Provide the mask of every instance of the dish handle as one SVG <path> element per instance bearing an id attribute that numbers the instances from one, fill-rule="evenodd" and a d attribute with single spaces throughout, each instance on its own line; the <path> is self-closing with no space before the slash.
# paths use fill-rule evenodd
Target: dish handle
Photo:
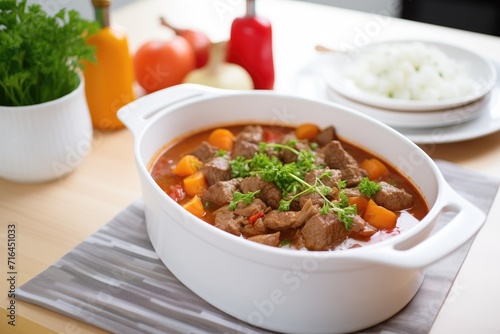
<path id="1" fill-rule="evenodd" d="M 404 248 L 399 243 L 373 250 L 361 256 L 360 258 L 369 262 L 382 264 L 397 267 L 416 269 L 426 267 L 438 261 L 452 253 L 476 235 L 484 223 L 486 218 L 486 214 L 457 193 L 444 181 L 443 201 L 440 206 L 438 215 L 436 219 L 440 219 L 443 213 L 452 212 L 456 214 L 445 226 L 416 245 L 409 248 Z"/>
<path id="2" fill-rule="evenodd" d="M 124 106 L 118 110 L 117 115 L 120 120 L 132 132 L 134 136 L 140 134 L 151 118 L 157 113 L 180 103 L 203 96 L 212 95 L 217 95 L 220 90 L 206 86 L 194 84 L 180 84 L 157 91 L 144 96 Z"/>

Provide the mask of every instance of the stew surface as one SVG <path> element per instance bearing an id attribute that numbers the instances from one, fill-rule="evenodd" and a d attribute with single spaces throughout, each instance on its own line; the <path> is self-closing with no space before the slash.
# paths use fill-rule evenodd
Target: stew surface
<path id="1" fill-rule="evenodd" d="M 190 212 L 212 225 L 234 235 L 271 246 L 305 250 L 323 251 L 353 248 L 380 241 L 409 229 L 420 221 L 428 212 L 428 206 L 413 185 L 387 163 L 363 150 L 338 138 L 334 126 L 321 129 L 315 124 L 303 124 L 295 128 L 257 124 L 245 126 L 238 125 L 201 131 L 181 140 L 168 144 L 151 167 L 151 175 L 160 187 L 174 200 Z"/>

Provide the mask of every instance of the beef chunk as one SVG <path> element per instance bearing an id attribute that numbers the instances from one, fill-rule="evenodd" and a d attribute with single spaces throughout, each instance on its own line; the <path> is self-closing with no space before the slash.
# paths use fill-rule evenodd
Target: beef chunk
<path id="1" fill-rule="evenodd" d="M 338 189 L 338 182 L 342 179 L 340 170 L 325 168 L 323 169 L 314 169 L 310 171 L 305 174 L 304 179 L 307 183 L 313 185 L 318 178 L 321 182 L 321 183 L 329 187 Z M 323 174 L 328 173 L 328 176 Z"/>
<path id="2" fill-rule="evenodd" d="M 231 153 L 232 158 L 234 158 L 238 156 L 241 156 L 247 159 L 251 159 L 259 150 L 258 145 L 254 143 L 244 140 L 236 140 L 233 149 Z"/>
<path id="3" fill-rule="evenodd" d="M 306 249 L 304 245 L 303 238 L 300 229 L 294 229 L 296 230 L 280 231 L 280 236 L 281 240 L 290 242 L 287 244 L 292 248 L 294 248 L 300 250 L 304 250 Z M 280 244 L 281 247 L 285 245 L 281 244 Z"/>
<path id="4" fill-rule="evenodd" d="M 349 231 L 349 237 L 351 237 L 355 239 L 364 238 L 370 237 L 378 231 L 377 228 L 374 227 L 364 220 L 361 216 L 357 215 L 354 216 L 353 224 L 350 230 Z"/>
<path id="5" fill-rule="evenodd" d="M 277 233 L 259 235 L 248 238 L 248 240 L 249 240 L 260 243 L 266 245 L 277 247 L 279 247 L 280 239 L 280 232 L 275 232 Z"/>
<path id="6" fill-rule="evenodd" d="M 217 157 L 204 164 L 201 170 L 205 177 L 209 186 L 210 186 L 220 181 L 225 181 L 231 179 L 231 168 L 228 161 L 224 158 L 220 157 Z"/>
<path id="7" fill-rule="evenodd" d="M 220 229 L 237 236 L 240 236 L 241 232 L 241 229 L 243 225 L 244 217 L 239 216 L 235 215 L 233 211 L 230 211 L 227 205 L 215 211 L 215 221 L 214 226 Z"/>
<path id="8" fill-rule="evenodd" d="M 331 249 L 342 243 L 347 237 L 349 233 L 345 228 L 344 224 L 341 222 L 335 214 L 330 214 L 324 215 L 320 214 L 316 214 L 306 222 L 301 231 L 305 247 L 310 250 L 314 250 L 318 251 Z"/>
<path id="9" fill-rule="evenodd" d="M 296 162 L 297 160 L 298 155 L 291 151 L 287 149 L 282 149 L 279 155 L 280 160 L 284 163 L 287 163 Z M 304 150 L 311 150 L 308 141 L 304 140 L 300 141 L 299 140 L 296 144 L 291 146 L 292 147 L 296 149 L 297 151 Z"/>
<path id="10" fill-rule="evenodd" d="M 269 228 L 275 230 L 283 230 L 291 228 L 296 228 L 302 226 L 309 218 L 313 216 L 318 212 L 317 208 L 313 205 L 311 201 L 308 201 L 300 211 L 282 211 L 274 210 L 265 215 L 264 224 Z"/>
<path id="11" fill-rule="evenodd" d="M 407 193 L 404 189 L 393 186 L 383 181 L 379 183 L 382 187 L 373 197 L 373 199 L 377 204 L 386 208 L 392 211 L 398 211 L 402 210 L 407 209 L 413 206 L 413 202 L 414 200 L 411 194 Z"/>
<path id="12" fill-rule="evenodd" d="M 203 141 L 199 146 L 189 153 L 190 154 L 195 156 L 201 161 L 205 163 L 210 161 L 211 160 L 215 157 L 219 149 L 211 145 L 207 142 Z"/>
<path id="13" fill-rule="evenodd" d="M 322 207 L 324 203 L 324 201 L 323 197 L 319 194 L 315 192 L 311 193 L 309 193 L 303 194 L 299 196 L 299 203 L 300 207 L 303 207 L 307 202 L 311 202 L 314 206 L 318 207 Z"/>
<path id="14" fill-rule="evenodd" d="M 248 238 L 254 236 L 269 233 L 268 229 L 267 228 L 264 223 L 262 218 L 260 218 L 256 220 L 254 224 L 252 224 L 248 223 L 248 220 L 244 221 L 244 225 L 241 231 L 244 236 Z"/>
<path id="15" fill-rule="evenodd" d="M 242 179 L 241 178 L 232 179 L 227 181 L 220 181 L 211 186 L 203 192 L 202 201 L 213 203 L 219 205 L 224 205 L 228 204 L 232 201 L 233 197 L 233 193 L 237 190 L 240 183 Z"/>
<path id="16" fill-rule="evenodd" d="M 358 197 L 363 196 L 359 188 L 353 187 L 355 188 L 345 188 L 344 191 L 348 198 L 349 197 Z"/>
<path id="17" fill-rule="evenodd" d="M 304 175 L 304 180 L 309 184 L 314 184 L 318 178 L 319 179 L 320 179 L 322 183 L 328 186 L 332 187 L 336 187 L 337 183 L 340 178 L 340 173 L 336 170 L 332 170 L 328 168 L 323 168 L 325 169 L 314 169 L 308 172 Z M 329 173 L 331 175 L 324 175 L 325 173 Z"/>
<path id="18" fill-rule="evenodd" d="M 313 216 L 318 213 L 318 211 L 317 207 L 313 205 L 312 201 L 307 201 L 303 206 L 302 208 L 297 214 L 296 220 L 300 227 L 302 225 Z"/>
<path id="19" fill-rule="evenodd" d="M 265 211 L 267 207 L 265 203 L 260 199 L 256 198 L 249 204 L 244 203 L 246 202 L 239 202 L 237 205 L 235 211 L 234 209 L 235 214 L 237 214 L 246 218 L 247 218 L 259 212 L 263 212 Z"/>
<path id="20" fill-rule="evenodd" d="M 316 157 L 314 164 L 318 166 L 325 165 L 327 164 L 325 162 L 323 156 L 317 154 Z"/>
<path id="21" fill-rule="evenodd" d="M 324 129 L 316 136 L 315 140 L 318 144 L 321 147 L 336 139 L 336 131 L 334 127 L 333 126 L 329 126 Z"/>
<path id="22" fill-rule="evenodd" d="M 367 172 L 359 167 L 356 161 L 349 153 L 345 151 L 340 142 L 336 140 L 329 143 L 320 149 L 320 154 L 323 158 L 327 166 L 332 169 L 337 169 L 341 171 L 342 179 L 346 180 L 347 187 L 351 187 L 356 186 L 360 182 L 363 177 L 367 175 Z"/>
<path id="23" fill-rule="evenodd" d="M 241 132 L 236 135 L 235 139 L 236 143 L 238 141 L 246 141 L 252 143 L 257 144 L 263 141 L 263 129 L 261 126 L 257 125 L 249 125 L 244 128 L 243 128 Z"/>
<path id="24" fill-rule="evenodd" d="M 338 187 L 338 183 L 341 179 L 341 172 L 338 170 L 334 170 L 327 168 L 323 169 L 315 169 L 305 174 L 304 180 L 309 184 L 314 185 L 318 177 L 322 183 L 327 186 L 332 188 L 332 192 L 329 196 L 332 198 L 337 198 L 339 191 Z M 310 199 L 314 205 L 319 206 L 323 206 L 324 200 L 322 196 L 316 193 L 308 193 L 300 196 L 299 201 L 301 208 Z M 322 176 L 326 172 L 330 173 L 330 175 Z"/>
<path id="25" fill-rule="evenodd" d="M 297 221 L 296 216 L 296 212 L 292 211 L 285 211 L 271 210 L 264 218 L 264 222 L 265 226 L 271 229 L 276 230 L 282 230 L 286 229 L 300 226 Z"/>
<path id="26" fill-rule="evenodd" d="M 343 180 L 346 180 L 346 186 L 349 187 L 354 187 L 358 185 L 361 181 L 363 177 L 367 176 L 367 172 L 356 164 L 357 165 L 347 165 L 345 169 L 341 169 L 341 176 Z"/>
<path id="27" fill-rule="evenodd" d="M 294 132 L 289 133 L 285 134 L 278 139 L 277 142 L 281 144 L 287 145 L 289 142 L 290 141 L 298 140 Z"/>
<path id="28" fill-rule="evenodd" d="M 286 145 L 288 145 L 290 140 L 296 141 L 296 143 L 290 146 L 299 151 L 303 149 L 307 150 L 311 150 L 309 144 L 308 140 L 297 140 L 296 136 L 292 132 L 291 134 L 287 134 L 280 138 L 279 143 Z M 283 149 L 278 153 L 278 158 L 284 163 L 289 163 L 297 161 L 297 154 L 287 149 Z"/>
<path id="29" fill-rule="evenodd" d="M 332 169 L 337 169 L 341 170 L 345 168 L 350 165 L 357 165 L 356 161 L 349 153 L 345 151 L 340 142 L 336 140 L 330 142 L 324 146 L 320 149 L 320 153 L 323 157 L 326 164 Z"/>
<path id="30" fill-rule="evenodd" d="M 263 130 L 261 126 L 249 125 L 244 128 L 235 138 L 233 150 L 232 150 L 231 154 L 234 159 L 237 156 L 242 156 L 248 159 L 253 158 L 254 154 L 258 152 L 258 144 L 263 141 Z"/>
<path id="31" fill-rule="evenodd" d="M 244 178 L 240 184 L 240 188 L 243 193 L 253 192 L 259 190 L 260 191 L 257 197 L 264 201 L 267 205 L 275 209 L 279 207 L 279 203 L 282 198 L 281 190 L 272 182 L 267 182 L 263 180 L 258 176 L 254 176 L 250 177 Z"/>

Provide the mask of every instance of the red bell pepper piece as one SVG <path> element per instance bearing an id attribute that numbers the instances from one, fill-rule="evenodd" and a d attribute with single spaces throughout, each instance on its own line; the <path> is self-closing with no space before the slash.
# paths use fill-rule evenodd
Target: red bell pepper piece
<path id="1" fill-rule="evenodd" d="M 232 23 L 230 37 L 227 48 L 227 61 L 241 66 L 249 73 L 253 80 L 255 89 L 273 89 L 274 85 L 274 66 L 272 44 L 272 30 L 271 23 L 266 19 L 255 15 L 255 0 L 247 0 L 247 11 L 246 16 L 235 19 Z"/>
<path id="2" fill-rule="evenodd" d="M 264 217 L 265 215 L 263 211 L 260 211 L 250 216 L 249 219 L 248 218 L 250 224 L 254 224 L 258 219 Z"/>

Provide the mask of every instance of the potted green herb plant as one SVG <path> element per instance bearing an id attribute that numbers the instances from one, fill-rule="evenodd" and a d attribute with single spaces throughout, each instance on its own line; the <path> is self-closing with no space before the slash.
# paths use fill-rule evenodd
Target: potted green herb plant
<path id="1" fill-rule="evenodd" d="M 48 15 L 38 4 L 27 5 L 27 0 L 0 0 L 0 177 L 13 181 L 24 182 L 41 182 L 59 178 L 74 170 L 89 152 L 92 139 L 92 126 L 85 97 L 83 77 L 81 74 L 82 60 L 95 61 L 95 48 L 85 43 L 86 37 L 98 31 L 97 24 L 82 18 L 77 11 L 62 8 L 53 16 Z"/>

